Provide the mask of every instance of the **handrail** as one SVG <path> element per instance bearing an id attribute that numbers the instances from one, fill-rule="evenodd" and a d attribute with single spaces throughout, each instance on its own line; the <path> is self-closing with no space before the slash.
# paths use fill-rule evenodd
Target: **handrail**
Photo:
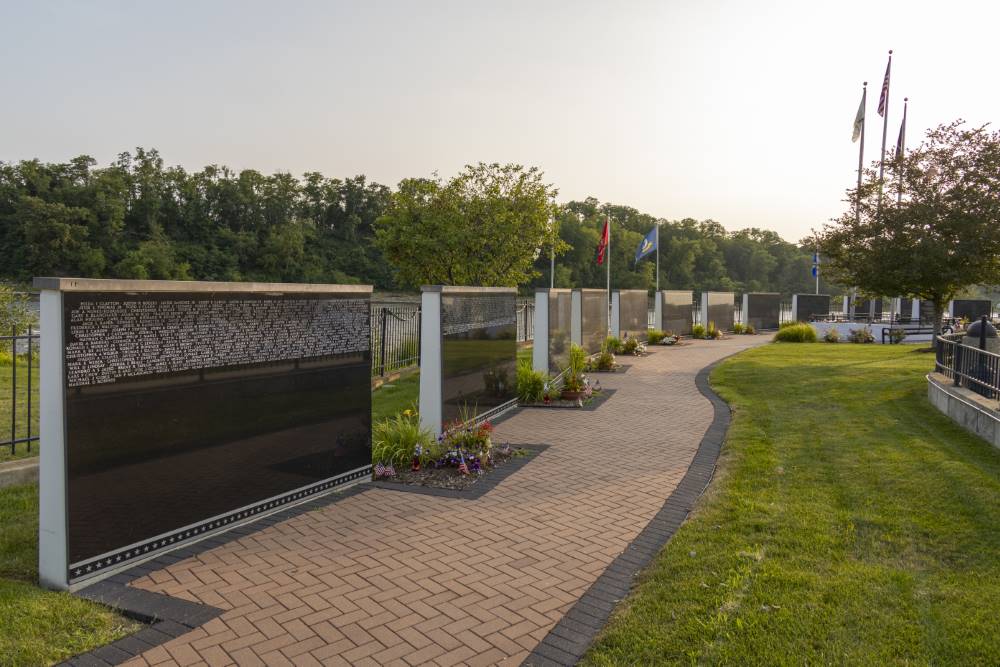
<path id="1" fill-rule="evenodd" d="M 965 345 L 959 340 L 939 335 L 936 339 L 935 370 L 952 379 L 955 386 L 962 386 L 987 398 L 1000 399 L 1000 354 Z"/>

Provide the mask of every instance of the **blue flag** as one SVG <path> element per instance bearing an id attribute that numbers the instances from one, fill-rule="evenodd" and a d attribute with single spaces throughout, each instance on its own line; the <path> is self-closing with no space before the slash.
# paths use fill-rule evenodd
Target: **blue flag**
<path id="1" fill-rule="evenodd" d="M 642 258 L 656 250 L 657 244 L 657 229 L 654 227 L 645 237 L 640 243 L 637 249 L 635 257 L 635 262 L 638 262 Z"/>

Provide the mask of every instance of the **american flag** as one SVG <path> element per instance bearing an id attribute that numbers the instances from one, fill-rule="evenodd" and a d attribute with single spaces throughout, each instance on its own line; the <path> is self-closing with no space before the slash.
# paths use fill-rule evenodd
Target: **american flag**
<path id="1" fill-rule="evenodd" d="M 374 474 L 376 478 L 384 477 L 385 473 L 385 466 L 380 462 L 375 465 L 374 470 Z"/>
<path id="2" fill-rule="evenodd" d="M 390 462 L 384 469 L 384 477 L 396 477 L 396 472 L 393 465 Z"/>
<path id="3" fill-rule="evenodd" d="M 461 451 L 460 452 L 460 464 L 457 470 L 463 475 L 469 475 L 469 469 L 467 464 Z"/>
<path id="4" fill-rule="evenodd" d="M 889 88 L 890 84 L 891 52 L 890 53 L 890 59 L 887 65 L 884 79 L 877 110 L 878 114 L 884 117 L 888 101 Z"/>

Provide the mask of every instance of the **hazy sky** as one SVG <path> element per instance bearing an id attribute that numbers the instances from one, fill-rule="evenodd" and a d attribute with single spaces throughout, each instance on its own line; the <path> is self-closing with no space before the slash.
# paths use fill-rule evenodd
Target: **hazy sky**
<path id="1" fill-rule="evenodd" d="M 348 2 L 264 1 L 61 2 L 0 0 L 0 161 L 31 157 L 60 162 L 85 152 L 105 166 L 119 152 L 138 146 L 159 148 L 166 162 L 196 170 L 209 163 L 298 174 L 315 169 L 333 177 L 359 174 L 392 186 L 406 176 L 451 175 L 467 162 L 494 161 L 538 165 L 560 190 L 559 201 L 593 196 L 668 218 L 715 218 L 731 230 L 749 226 L 771 227 L 793 242 L 841 211 L 843 192 L 855 179 L 858 146 L 849 140 L 863 80 L 870 82 L 867 158 L 877 159 L 882 120 L 874 113 L 889 47 L 895 49 L 888 145 L 894 145 L 905 95 L 911 98 L 908 135 L 914 144 L 928 127 L 960 117 L 979 124 L 996 119 L 1000 96 L 994 77 L 1000 2 L 815 2 L 793 1 L 531 2 Z"/>

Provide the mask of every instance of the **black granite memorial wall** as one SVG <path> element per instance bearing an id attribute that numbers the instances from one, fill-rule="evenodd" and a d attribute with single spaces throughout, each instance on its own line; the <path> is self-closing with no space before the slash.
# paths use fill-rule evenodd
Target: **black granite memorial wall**
<path id="1" fill-rule="evenodd" d="M 773 330 L 778 328 L 780 319 L 781 301 L 781 295 L 777 293 L 748 293 L 746 297 L 747 311 L 743 316 L 748 324 L 758 330 Z"/>
<path id="2" fill-rule="evenodd" d="M 796 312 L 792 314 L 794 321 L 805 322 L 811 322 L 814 317 L 825 316 L 831 314 L 831 299 L 829 295 L 802 294 L 796 294 L 795 299 Z"/>
<path id="3" fill-rule="evenodd" d="M 370 407 L 369 298 L 365 295 L 231 293 L 166 293 L 67 292 L 63 294 L 68 537 L 71 580 L 247 516 L 299 496 L 366 474 L 370 467 Z"/>
<path id="4" fill-rule="evenodd" d="M 910 323 L 912 320 L 912 312 L 913 300 L 910 298 L 901 298 L 899 300 L 899 311 L 896 315 L 900 323 Z"/>
<path id="5" fill-rule="evenodd" d="M 572 292 L 568 289 L 561 289 L 548 291 L 548 321 L 549 371 L 557 374 L 567 367 L 571 342 Z"/>
<path id="6" fill-rule="evenodd" d="M 661 301 L 661 324 L 662 330 L 671 332 L 677 335 L 687 335 L 691 333 L 693 321 L 693 291 L 661 291 L 660 295 Z"/>
<path id="7" fill-rule="evenodd" d="M 970 321 L 974 321 L 978 320 L 984 315 L 992 318 L 992 302 L 988 300 L 962 299 L 957 299 L 953 301 L 952 316 L 958 319 L 966 319 Z"/>
<path id="8" fill-rule="evenodd" d="M 516 394 L 516 292 L 472 291 L 465 293 L 450 291 L 441 296 L 442 368 L 442 419 L 445 424 L 459 419 L 464 415 L 475 416 L 513 400 Z"/>
<path id="9" fill-rule="evenodd" d="M 648 332 L 648 306 L 649 300 L 646 290 L 619 290 L 619 323 L 621 335 L 624 337 L 626 333 L 631 336 L 646 340 Z"/>
<path id="10" fill-rule="evenodd" d="M 734 314 L 735 308 L 733 292 L 708 292 L 702 294 L 703 298 L 707 297 L 707 317 L 703 324 L 707 327 L 709 323 L 713 323 L 718 330 L 725 331 L 731 331 L 734 321 Z"/>
<path id="11" fill-rule="evenodd" d="M 599 352 L 608 334 L 608 292 L 600 289 L 581 289 L 581 345 L 588 354 L 593 354 Z"/>
<path id="12" fill-rule="evenodd" d="M 926 300 L 920 300 L 919 304 L 920 320 L 920 324 L 933 324 L 935 319 L 934 314 L 934 307 L 933 302 Z"/>

